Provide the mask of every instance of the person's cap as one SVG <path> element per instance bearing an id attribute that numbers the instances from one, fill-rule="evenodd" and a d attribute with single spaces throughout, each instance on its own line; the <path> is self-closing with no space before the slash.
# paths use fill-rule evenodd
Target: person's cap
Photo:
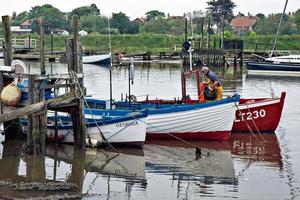
<path id="1" fill-rule="evenodd" d="M 201 71 L 203 72 L 204 71 L 209 71 L 209 68 L 207 67 L 202 67 Z"/>

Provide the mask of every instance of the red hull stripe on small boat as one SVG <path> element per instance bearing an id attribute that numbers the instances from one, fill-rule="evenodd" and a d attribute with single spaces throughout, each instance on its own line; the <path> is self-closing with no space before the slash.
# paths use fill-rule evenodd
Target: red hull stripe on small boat
<path id="1" fill-rule="evenodd" d="M 146 136 L 146 140 L 149 139 L 174 139 L 174 137 L 172 137 L 172 135 L 179 138 L 187 140 L 219 140 L 224 141 L 229 139 L 231 132 L 232 131 L 217 131 L 213 132 L 191 132 L 173 133 L 147 133 Z"/>

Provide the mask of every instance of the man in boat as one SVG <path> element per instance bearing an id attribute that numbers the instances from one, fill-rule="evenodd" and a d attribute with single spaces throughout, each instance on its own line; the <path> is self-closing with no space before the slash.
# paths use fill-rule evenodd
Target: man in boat
<path id="1" fill-rule="evenodd" d="M 202 67 L 201 72 L 205 75 L 206 81 L 207 86 L 209 91 L 214 92 L 218 93 L 217 94 L 215 99 L 209 99 L 212 100 L 221 100 L 222 98 L 222 91 L 223 89 L 221 84 L 219 80 L 217 75 L 207 67 Z"/>

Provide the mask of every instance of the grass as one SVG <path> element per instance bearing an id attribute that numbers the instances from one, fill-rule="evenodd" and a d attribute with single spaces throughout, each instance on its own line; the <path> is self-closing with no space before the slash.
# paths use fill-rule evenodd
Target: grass
<path id="1" fill-rule="evenodd" d="M 130 54 L 135 53 L 144 53 L 148 51 L 154 53 L 174 51 L 175 44 L 179 50 L 183 41 L 184 36 L 169 35 L 159 34 L 143 33 L 132 35 L 127 34 L 117 35 L 112 35 L 111 38 L 112 49 L 113 53 L 126 53 Z M 82 47 L 86 50 L 97 50 L 101 52 L 109 52 L 109 37 L 106 35 L 102 35 L 97 33 L 93 33 L 81 38 Z M 270 50 L 275 36 L 271 35 L 264 36 L 260 35 L 255 37 L 247 37 L 241 38 L 245 40 L 244 44 L 245 50 L 254 50 L 257 46 L 259 50 Z M 282 35 L 278 37 L 277 49 L 288 50 L 300 50 L 300 35 Z M 54 51 L 65 51 L 65 41 L 67 37 L 63 36 L 53 35 L 53 45 Z M 47 34 L 45 44 L 46 50 L 50 51 L 51 47 L 51 37 Z M 30 35 L 17 35 L 12 38 L 28 38 Z M 31 34 L 30 37 L 38 41 L 39 35 L 37 34 Z M 211 46 L 213 46 L 213 40 L 218 38 L 215 34 L 211 40 Z"/>

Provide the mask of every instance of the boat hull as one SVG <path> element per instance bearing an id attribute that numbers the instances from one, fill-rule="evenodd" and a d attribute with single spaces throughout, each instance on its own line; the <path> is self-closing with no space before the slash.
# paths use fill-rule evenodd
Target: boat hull
<path id="1" fill-rule="evenodd" d="M 241 100 L 241 102 L 238 106 L 235 119 L 232 130 L 232 132 L 247 132 L 251 131 L 256 132 L 274 132 L 278 126 L 281 116 L 285 98 L 286 94 L 287 93 L 283 92 L 282 93 L 280 98 L 260 99 L 247 99 Z"/>
<path id="2" fill-rule="evenodd" d="M 217 101 L 210 102 L 202 104 L 198 103 L 192 104 L 179 104 L 171 103 L 167 104 L 145 103 L 146 104 L 136 103 L 116 102 L 115 106 L 119 109 L 130 110 L 130 109 L 137 110 L 147 110 L 148 117 L 147 118 L 147 128 L 146 139 L 167 139 L 176 137 L 188 140 L 226 140 L 230 137 L 236 110 L 235 104 L 239 102 L 239 96 L 235 95 L 234 97 Z M 88 99 L 89 106 L 98 106 L 98 104 L 103 104 L 103 101 Z"/>
<path id="3" fill-rule="evenodd" d="M 104 65 L 108 65 L 110 62 L 110 56 L 109 54 L 106 54 L 102 55 L 97 55 L 83 56 L 82 59 L 82 63 L 87 64 L 93 64 Z"/>
<path id="4" fill-rule="evenodd" d="M 134 146 L 143 146 L 145 141 L 146 133 L 146 124 L 141 122 L 136 119 L 121 121 L 120 122 L 104 125 L 99 126 L 100 129 L 107 141 L 112 144 L 118 144 Z M 74 143 L 73 129 L 70 126 L 69 128 L 61 129 L 61 127 L 58 131 L 58 137 L 60 140 L 60 142 L 67 143 Z M 92 127 L 87 127 L 86 134 L 88 139 L 87 144 L 89 140 L 102 142 L 102 139 L 99 130 L 96 125 Z M 55 132 L 54 127 L 48 127 L 47 138 L 49 140 L 55 140 Z M 146 117 L 138 119 L 141 120 L 146 121 Z"/>
<path id="5" fill-rule="evenodd" d="M 234 116 L 236 108 L 235 107 L 235 102 L 231 101 L 226 102 L 222 102 L 223 100 L 219 101 L 221 103 L 215 102 L 215 105 L 211 105 L 201 108 L 197 108 L 197 103 L 194 109 L 184 111 L 160 113 L 160 110 L 149 110 L 147 121 L 148 122 L 146 139 L 167 139 L 177 137 L 182 139 L 191 140 L 227 140 L 230 136 L 231 131 L 233 124 Z"/>
<path id="6" fill-rule="evenodd" d="M 296 76 L 300 75 L 300 64 L 294 64 L 280 63 L 260 62 L 247 62 L 246 64 L 248 72 L 248 74 L 259 75 L 270 75 L 270 74 L 274 75 L 278 75 L 282 76 L 283 74 L 285 75 L 289 75 Z"/>

